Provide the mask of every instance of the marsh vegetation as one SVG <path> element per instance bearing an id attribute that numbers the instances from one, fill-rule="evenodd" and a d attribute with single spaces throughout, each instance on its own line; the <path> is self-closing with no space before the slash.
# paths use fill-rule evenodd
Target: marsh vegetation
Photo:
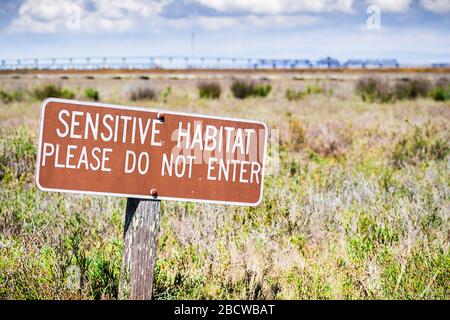
<path id="1" fill-rule="evenodd" d="M 162 203 L 162 224 L 160 232 L 153 295 L 158 299 L 449 299 L 450 275 L 449 230 L 450 184 L 449 165 L 450 111 L 446 81 L 436 75 L 424 82 L 400 79 L 395 75 L 362 80 L 347 78 L 335 81 L 316 75 L 305 75 L 299 80 L 288 74 L 281 74 L 278 78 L 267 80 L 238 80 L 225 77 L 213 80 L 214 86 L 198 85 L 212 79 L 173 79 L 164 77 L 148 80 L 136 79 L 72 76 L 61 85 L 56 77 L 52 83 L 23 76 L 19 79 L 0 78 L 0 238 L 0 299 L 117 299 L 120 277 L 122 241 L 126 199 L 40 192 L 34 184 L 34 172 L 40 100 L 50 95 L 87 98 L 108 103 L 148 106 L 154 108 L 262 120 L 272 129 L 263 203 L 257 207 L 244 207 L 167 201 Z M 131 82 L 129 94 L 123 94 L 123 88 Z"/>

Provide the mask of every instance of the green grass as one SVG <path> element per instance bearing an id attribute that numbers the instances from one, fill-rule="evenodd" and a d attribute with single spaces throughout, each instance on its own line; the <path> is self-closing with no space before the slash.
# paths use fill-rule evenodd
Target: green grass
<path id="1" fill-rule="evenodd" d="M 323 85 L 319 87 L 319 81 L 316 80 L 313 85 L 307 85 L 304 91 L 302 89 L 296 90 L 291 88 L 287 88 L 285 92 L 285 96 L 288 101 L 295 101 L 300 100 L 307 96 L 324 94 L 329 96 L 333 95 L 334 91 L 334 89 L 333 88 L 325 89 Z"/>
<path id="2" fill-rule="evenodd" d="M 285 93 L 286 99 L 290 100 L 288 101 L 293 101 L 302 99 L 302 98 L 307 94 L 301 90 L 296 90 L 289 88 L 287 88 Z"/>

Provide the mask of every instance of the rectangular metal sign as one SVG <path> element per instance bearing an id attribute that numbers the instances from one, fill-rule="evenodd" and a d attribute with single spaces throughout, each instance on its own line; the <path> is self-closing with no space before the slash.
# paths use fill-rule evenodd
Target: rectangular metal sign
<path id="1" fill-rule="evenodd" d="M 265 124 L 261 122 L 139 108 L 50 98 L 44 101 L 41 107 L 39 142 L 36 169 L 36 181 L 38 188 L 44 191 L 54 191 L 153 199 L 193 201 L 245 205 L 257 205 L 261 202 L 263 194 L 264 166 L 268 131 Z"/>

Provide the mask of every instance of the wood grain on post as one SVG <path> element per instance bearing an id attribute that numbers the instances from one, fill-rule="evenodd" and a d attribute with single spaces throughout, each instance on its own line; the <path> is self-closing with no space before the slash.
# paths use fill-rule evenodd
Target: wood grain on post
<path id="1" fill-rule="evenodd" d="M 122 265 L 123 269 L 120 291 L 120 299 L 145 300 L 151 299 L 152 293 L 153 275 L 156 257 L 156 253 L 157 235 L 159 230 L 161 217 L 160 208 L 160 201 L 156 200 L 151 200 L 128 198 L 127 202 L 124 233 Z"/>

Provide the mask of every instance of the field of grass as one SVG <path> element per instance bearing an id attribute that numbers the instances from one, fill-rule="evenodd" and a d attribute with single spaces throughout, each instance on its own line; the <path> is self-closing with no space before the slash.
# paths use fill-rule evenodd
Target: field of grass
<path id="1" fill-rule="evenodd" d="M 153 296 L 159 299 L 450 299 L 450 220 L 450 100 L 446 99 L 446 91 L 435 99 L 432 92 L 410 98 L 370 99 L 364 98 L 356 91 L 359 74 L 305 73 L 282 73 L 233 75 L 226 73 L 141 75 L 130 74 L 58 75 L 1 75 L 0 80 L 0 176 L 0 299 L 117 299 L 121 273 L 121 253 L 126 199 L 40 192 L 34 184 L 34 172 L 40 104 L 43 95 L 49 94 L 103 102 L 261 120 L 271 128 L 268 167 L 263 201 L 259 207 L 245 207 L 163 201 Z M 238 77 L 249 78 L 267 91 L 239 99 L 230 90 Z M 381 78 L 387 81 L 404 81 L 415 74 L 382 73 Z M 445 82 L 450 75 L 423 73 L 430 83 Z M 213 81 L 217 94 L 199 93 L 199 89 L 208 90 L 205 81 Z"/>

